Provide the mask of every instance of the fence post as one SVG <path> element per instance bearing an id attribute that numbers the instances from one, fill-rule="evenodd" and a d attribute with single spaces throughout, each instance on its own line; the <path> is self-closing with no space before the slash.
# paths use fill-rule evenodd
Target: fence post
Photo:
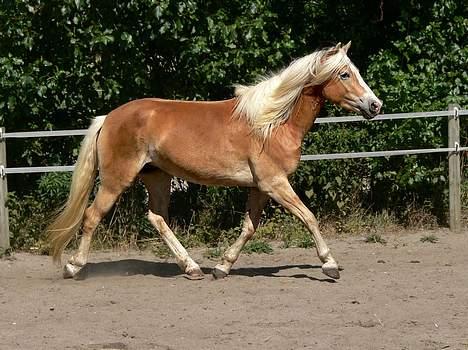
<path id="1" fill-rule="evenodd" d="M 10 247 L 9 234 L 8 215 L 8 211 L 6 206 L 7 192 L 7 179 L 5 171 L 6 165 L 6 148 L 4 135 L 6 130 L 2 127 L 0 130 L 0 251 L 8 249 Z"/>
<path id="2" fill-rule="evenodd" d="M 460 153 L 457 151 L 449 153 L 449 208 L 450 230 L 454 232 L 461 232 L 461 205 L 460 188 L 461 184 L 460 163 Z M 460 107 L 455 104 L 449 104 L 449 111 L 453 112 L 448 118 L 448 147 L 458 148 L 460 140 L 460 127 L 458 113 Z"/>

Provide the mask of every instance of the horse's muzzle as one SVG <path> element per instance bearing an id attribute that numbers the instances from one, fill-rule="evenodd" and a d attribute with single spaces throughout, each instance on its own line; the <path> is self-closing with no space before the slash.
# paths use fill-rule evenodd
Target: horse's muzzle
<path id="1" fill-rule="evenodd" d="M 380 111 L 383 104 L 381 100 L 371 97 L 369 98 L 360 98 L 359 100 L 358 107 L 364 118 L 369 119 L 371 119 L 378 115 Z"/>

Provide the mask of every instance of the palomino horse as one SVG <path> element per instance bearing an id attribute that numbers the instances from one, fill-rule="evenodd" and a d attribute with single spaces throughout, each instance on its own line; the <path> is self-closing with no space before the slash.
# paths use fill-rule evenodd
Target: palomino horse
<path id="1" fill-rule="evenodd" d="M 311 127 L 326 99 L 351 111 L 360 112 L 369 120 L 379 113 L 381 103 L 360 76 L 359 72 L 347 56 L 350 43 L 317 51 L 293 62 L 282 71 L 251 86 L 237 86 L 235 97 L 229 100 L 212 102 L 176 101 L 150 98 L 133 101 L 119 107 L 104 117 L 95 118 L 83 141 L 72 179 L 69 197 L 62 211 L 48 229 L 48 236 L 54 261 L 59 261 L 64 249 L 82 227 L 82 237 L 77 253 L 70 258 L 64 269 L 64 277 L 73 277 L 87 262 L 91 239 L 97 225 L 114 204 L 121 193 L 139 176 L 149 192 L 149 205 L 148 218 L 170 248 L 183 272 L 194 278 L 204 276 L 199 266 L 189 255 L 168 226 L 168 208 L 171 178 L 175 176 L 197 184 L 250 187 L 250 191 L 242 231 L 236 242 L 225 251 L 221 262 L 212 270 L 215 278 L 227 276 L 245 244 L 253 235 L 259 223 L 260 217 L 268 198 L 274 199 L 302 221 L 313 236 L 324 274 L 335 279 L 339 278 L 338 265 L 321 235 L 316 218 L 299 199 L 288 181 L 288 177 L 298 167 L 302 140 Z M 93 203 L 88 207 L 88 200 L 98 168 L 101 182 Z"/>

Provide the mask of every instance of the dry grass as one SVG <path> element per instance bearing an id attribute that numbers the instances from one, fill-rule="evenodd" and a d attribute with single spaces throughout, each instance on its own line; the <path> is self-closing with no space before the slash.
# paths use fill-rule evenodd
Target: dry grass
<path id="1" fill-rule="evenodd" d="M 410 208 L 407 213 L 406 226 L 416 229 L 433 229 L 439 226 L 438 222 L 437 217 L 433 214 L 426 208 L 422 207 L 423 208 Z"/>
<path id="2" fill-rule="evenodd" d="M 318 218 L 321 231 L 325 237 L 336 237 L 359 236 L 369 242 L 384 243 L 382 236 L 406 231 L 410 229 L 429 229 L 437 227 L 437 218 L 425 209 L 410 209 L 404 219 L 398 218 L 393 214 L 387 211 L 376 213 L 362 209 L 357 209 L 345 217 L 338 218 L 331 216 Z M 110 214 L 98 228 L 93 240 L 93 249 L 115 249 L 119 250 L 138 249 L 149 249 L 157 256 L 165 258 L 171 255 L 165 244 L 160 238 L 158 233 L 149 223 L 136 200 L 133 196 L 129 196 L 130 203 L 119 206 Z M 266 247 L 267 243 L 274 241 L 280 242 L 279 247 L 285 248 L 290 247 L 310 248 L 315 246 L 311 235 L 299 220 L 283 210 L 276 210 L 272 217 L 263 220 L 254 238 L 254 242 L 262 242 L 260 249 Z M 173 221 L 171 226 L 184 247 L 207 247 L 206 257 L 218 258 L 227 247 L 231 245 L 241 232 L 240 226 L 225 230 L 220 230 L 194 223 L 188 227 L 181 226 Z M 257 246 L 247 246 L 246 251 L 255 251 Z M 75 249 L 78 241 L 74 241 L 68 249 Z"/>
<path id="3" fill-rule="evenodd" d="M 387 242 L 380 234 L 374 233 L 370 233 L 372 234 L 367 235 L 364 241 L 367 243 L 377 243 L 384 244 L 384 246 Z"/>
<path id="4" fill-rule="evenodd" d="M 431 235 L 425 235 L 420 238 L 420 241 L 423 243 L 437 243 L 439 240 L 439 238 L 433 234 L 429 234 Z"/>
<path id="5" fill-rule="evenodd" d="M 398 231 L 402 229 L 402 226 L 394 215 L 386 211 L 383 211 L 379 213 L 372 213 L 363 209 L 358 209 L 346 217 L 337 219 L 332 217 L 325 217 L 320 220 L 321 228 L 325 235 L 334 237 L 338 236 L 359 235 L 366 235 L 377 232 L 389 233 Z"/>

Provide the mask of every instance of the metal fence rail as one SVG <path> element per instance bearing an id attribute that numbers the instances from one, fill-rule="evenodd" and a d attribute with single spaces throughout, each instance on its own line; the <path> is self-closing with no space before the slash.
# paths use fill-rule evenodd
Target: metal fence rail
<path id="1" fill-rule="evenodd" d="M 5 175 L 12 174 L 25 174 L 36 173 L 59 172 L 71 172 L 73 171 L 75 166 L 73 165 L 71 166 L 54 166 L 32 167 L 18 167 L 6 168 L 4 169 L 4 173 Z"/>
<path id="2" fill-rule="evenodd" d="M 464 151 L 468 150 L 468 147 L 458 147 L 456 148 L 443 148 L 421 149 L 400 150 L 384 151 L 363 152 L 341 153 L 326 154 L 306 155 L 301 155 L 301 160 L 305 161 L 318 160 L 328 160 L 349 159 L 364 158 L 385 157 L 403 155 L 429 154 L 436 153 L 440 153 L 457 152 Z"/>
<path id="3" fill-rule="evenodd" d="M 308 155 L 301 155 L 301 161 L 326 160 L 352 159 L 361 158 L 387 157 L 391 156 L 406 155 L 429 154 L 436 153 L 443 153 L 468 151 L 468 147 L 461 147 L 457 148 L 443 148 L 421 149 L 400 150 L 384 151 L 363 152 L 343 153 L 322 154 Z M 12 174 L 25 174 L 36 173 L 59 172 L 71 172 L 75 169 L 73 165 L 71 166 L 53 166 L 31 167 L 18 167 L 4 168 L 3 170 L 5 175 Z"/>
<path id="4" fill-rule="evenodd" d="M 446 117 L 453 116 L 453 112 L 446 110 L 444 111 L 420 112 L 388 114 L 382 114 L 370 120 L 368 120 L 360 116 L 353 116 L 331 117 L 317 118 L 314 123 L 317 124 L 344 123 L 342 122 L 373 122 L 385 120 L 417 119 L 423 118 Z M 38 131 L 16 132 L 6 132 L 0 134 L 0 138 L 7 139 L 29 138 L 42 137 L 52 137 L 75 136 L 85 136 L 87 129 L 72 129 L 70 130 Z M 462 116 L 468 115 L 468 110 L 459 110 L 457 115 Z"/>
<path id="5" fill-rule="evenodd" d="M 320 118 L 316 119 L 315 123 L 333 123 L 352 122 L 365 121 L 372 122 L 386 120 L 416 119 L 423 118 L 446 117 L 450 117 L 454 115 L 454 111 L 446 110 L 444 111 L 420 112 L 401 113 L 389 114 L 382 114 L 370 120 L 365 119 L 361 116 L 354 116 L 332 117 Z M 468 115 L 468 110 L 458 110 L 458 116 L 463 116 Z"/>
<path id="6" fill-rule="evenodd" d="M 382 157 L 438 153 L 449 153 L 449 191 L 450 213 L 450 227 L 452 231 L 461 231 L 461 223 L 460 184 L 461 180 L 460 167 L 460 152 L 468 151 L 468 147 L 460 147 L 459 128 L 459 117 L 468 115 L 468 110 L 461 110 L 459 106 L 450 105 L 448 110 L 442 111 L 402 113 L 380 115 L 369 121 L 362 117 L 352 116 L 318 118 L 314 123 L 321 124 L 368 121 L 373 122 L 387 120 L 396 120 L 422 118 L 447 117 L 448 121 L 449 139 L 448 147 L 444 148 L 398 150 L 387 150 L 368 152 L 360 152 L 304 155 L 300 156 L 302 161 L 348 159 Z M 14 132 L 5 132 L 4 128 L 0 128 L 0 176 L 1 180 L 0 187 L 0 248 L 9 248 L 8 212 L 6 207 L 7 185 L 6 174 L 19 174 L 53 172 L 72 172 L 75 166 L 16 167 L 8 168 L 6 164 L 6 153 L 5 140 L 10 139 L 49 137 L 82 136 L 86 134 L 87 130 L 78 129 L 70 130 L 44 131 Z"/>
<path id="7" fill-rule="evenodd" d="M 9 139 L 32 138 L 39 137 L 52 137 L 75 136 L 82 136 L 86 135 L 87 129 L 76 129 L 72 130 L 67 130 L 45 131 L 39 131 L 21 132 L 17 132 L 5 133 L 2 138 Z"/>

